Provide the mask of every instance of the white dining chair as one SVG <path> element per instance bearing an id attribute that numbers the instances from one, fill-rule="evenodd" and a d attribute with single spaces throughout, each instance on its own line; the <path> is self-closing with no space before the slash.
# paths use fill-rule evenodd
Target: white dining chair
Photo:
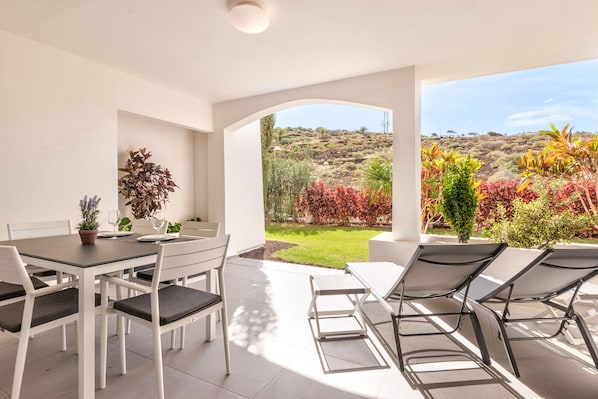
<path id="1" fill-rule="evenodd" d="M 179 237 L 193 238 L 197 239 L 218 237 L 220 234 L 220 223 L 216 222 L 188 221 L 182 221 L 179 233 Z M 136 279 L 152 282 L 155 268 L 153 267 L 136 272 Z M 185 327 L 183 326 L 180 330 L 180 349 L 184 348 L 185 342 Z M 171 333 L 171 347 L 173 350 L 176 346 L 176 339 L 175 332 L 174 329 Z M 187 284 L 187 276 L 181 282 L 185 287 Z M 171 282 L 161 281 L 164 283 L 173 283 Z M 219 322 L 221 317 L 217 315 Z"/>
<path id="2" fill-rule="evenodd" d="M 161 334 L 200 320 L 215 312 L 221 313 L 226 369 L 226 374 L 230 374 L 230 360 L 228 334 L 227 309 L 223 274 L 229 239 L 229 234 L 213 238 L 161 244 L 158 253 L 154 276 L 150 287 L 112 276 L 101 276 L 102 313 L 100 332 L 100 388 L 106 387 L 107 348 L 107 318 L 109 313 L 115 313 L 119 316 L 128 318 L 137 323 L 151 329 L 153 334 L 154 357 L 158 387 L 159 398 L 164 399 L 164 387 L 162 357 Z M 215 270 L 218 274 L 219 295 L 199 289 L 177 285 L 162 285 L 161 280 L 178 280 L 188 276 L 207 272 Z M 144 294 L 110 303 L 108 299 L 109 283 L 131 288 Z M 124 323 L 120 323 L 119 335 L 122 374 L 127 374 Z"/>
<path id="3" fill-rule="evenodd" d="M 76 320 L 78 316 L 78 296 L 77 281 L 73 280 L 51 286 L 42 286 L 38 288 L 33 283 L 15 246 L 0 246 L 0 280 L 9 284 L 20 285 L 24 288 L 25 298 L 19 301 L 0 306 L 0 331 L 9 334 L 18 338 L 17 354 L 15 363 L 11 399 L 18 399 L 20 394 L 27 352 L 29 337 L 57 327 Z M 100 297 L 96 295 L 96 307 L 100 302 Z"/>
<path id="4" fill-rule="evenodd" d="M 135 234 L 144 234 L 142 235 L 157 234 L 153 227 L 150 219 L 132 219 L 131 224 L 131 232 Z M 166 234 L 168 227 L 168 221 L 165 221 L 163 225 L 158 234 Z"/>
<path id="5" fill-rule="evenodd" d="M 43 237 L 47 237 L 72 234 L 70 219 L 59 220 L 35 222 L 8 223 L 7 226 L 9 239 L 13 240 Z M 55 275 L 57 284 L 63 283 L 63 273 L 52 271 L 35 265 L 27 264 L 26 267 L 28 273 L 32 275 L 37 274 L 42 276 Z M 66 325 L 62 325 L 62 350 L 66 351 L 67 347 L 66 342 Z"/>

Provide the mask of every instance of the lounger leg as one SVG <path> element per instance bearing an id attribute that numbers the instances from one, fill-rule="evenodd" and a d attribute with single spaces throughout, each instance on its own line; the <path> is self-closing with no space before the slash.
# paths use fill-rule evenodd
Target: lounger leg
<path id="1" fill-rule="evenodd" d="M 399 328 L 400 319 L 397 317 L 393 315 L 391 315 L 393 326 L 396 346 L 399 365 L 400 372 L 404 372 L 405 368 L 402 353 L 400 341 Z"/>
<path id="2" fill-rule="evenodd" d="M 591 333 L 586 324 L 584 319 L 580 314 L 576 312 L 575 315 L 575 319 L 578 327 L 586 345 L 591 356 L 593 360 L 595 367 L 598 368 L 598 351 L 596 345 L 594 341 Z"/>
<path id="3" fill-rule="evenodd" d="M 502 340 L 510 362 L 513 370 L 514 375 L 519 378 L 520 374 L 518 368 L 509 338 L 507 334 L 506 327 L 504 323 L 499 320 L 497 314 L 496 316 L 499 326 L 500 332 L 499 330 L 500 337 Z"/>
<path id="4" fill-rule="evenodd" d="M 486 343 L 485 342 L 479 320 L 475 312 L 472 311 L 470 314 L 472 324 L 480 352 L 482 359 L 484 364 L 491 365 L 491 361 Z"/>

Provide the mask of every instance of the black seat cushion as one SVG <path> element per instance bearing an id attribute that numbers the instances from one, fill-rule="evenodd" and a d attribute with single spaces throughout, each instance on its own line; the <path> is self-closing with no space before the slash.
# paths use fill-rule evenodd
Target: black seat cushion
<path id="1" fill-rule="evenodd" d="M 14 298 L 20 297 L 25 295 L 25 291 L 23 286 L 18 284 L 13 284 L 2 281 L 0 281 L 0 301 L 2 301 Z M 34 287 L 36 289 L 47 287 L 47 284 L 35 277 L 30 277 Z"/>
<path id="2" fill-rule="evenodd" d="M 159 290 L 160 325 L 168 324 L 200 311 L 221 302 L 222 298 L 218 295 L 191 288 L 174 285 L 171 285 Z M 151 303 L 150 294 L 144 294 L 138 296 L 114 302 L 113 308 L 146 320 L 151 322 Z"/>
<path id="3" fill-rule="evenodd" d="M 74 314 L 78 312 L 78 289 L 74 288 L 69 288 L 60 291 L 39 297 L 35 299 L 31 326 L 33 327 Z M 20 331 L 21 327 L 24 305 L 25 301 L 20 301 L 0 307 L 0 328 L 16 333 Z M 99 306 L 101 302 L 99 294 L 95 294 L 95 305 Z"/>
<path id="4" fill-rule="evenodd" d="M 155 268 L 150 268 L 152 269 L 147 269 L 139 271 L 136 273 L 136 277 L 147 281 L 152 281 L 154 273 Z"/>

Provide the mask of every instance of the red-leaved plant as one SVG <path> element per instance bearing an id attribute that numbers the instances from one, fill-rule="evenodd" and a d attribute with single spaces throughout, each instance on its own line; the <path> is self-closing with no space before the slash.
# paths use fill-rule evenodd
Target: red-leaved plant
<path id="1" fill-rule="evenodd" d="M 174 192 L 178 187 L 173 180 L 170 171 L 157 164 L 148 161 L 152 153 L 144 148 L 135 151 L 129 151 L 130 158 L 125 162 L 125 166 L 118 170 L 126 173 L 118 181 L 119 192 L 127 201 L 124 205 L 130 205 L 134 217 L 138 219 L 142 219 L 150 217 L 156 210 L 161 210 L 168 200 L 169 193 Z"/>

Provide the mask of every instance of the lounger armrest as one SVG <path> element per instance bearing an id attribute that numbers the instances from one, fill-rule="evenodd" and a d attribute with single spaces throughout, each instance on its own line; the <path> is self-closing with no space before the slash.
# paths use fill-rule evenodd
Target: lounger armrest
<path id="1" fill-rule="evenodd" d="M 348 262 L 346 272 L 351 274 L 366 287 L 370 288 L 371 294 L 387 312 L 394 314 L 393 307 L 387 302 L 386 298 L 392 290 L 404 269 L 403 267 L 390 262 Z"/>
<path id="2" fill-rule="evenodd" d="M 468 296 L 469 298 L 479 302 L 483 302 L 489 299 L 488 295 L 504 284 L 504 282 L 491 276 L 487 275 L 481 274 L 474 279 L 471 283 Z"/>

